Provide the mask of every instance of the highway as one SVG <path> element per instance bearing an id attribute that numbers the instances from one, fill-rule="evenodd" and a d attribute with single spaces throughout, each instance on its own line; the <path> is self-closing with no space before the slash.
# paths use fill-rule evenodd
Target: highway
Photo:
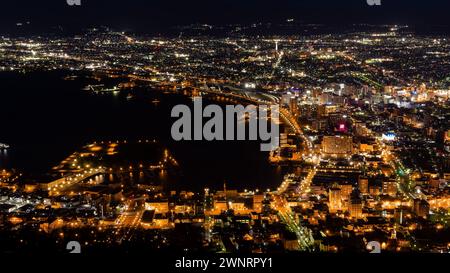
<path id="1" fill-rule="evenodd" d="M 292 211 L 283 195 L 274 195 L 274 199 L 273 206 L 278 212 L 281 221 L 286 224 L 286 225 L 290 231 L 295 233 L 297 237 L 297 241 L 298 245 L 297 250 L 302 251 L 311 251 L 314 245 L 314 239 L 312 238 L 310 230 L 306 228 L 301 226 L 297 223 L 292 215 Z"/>

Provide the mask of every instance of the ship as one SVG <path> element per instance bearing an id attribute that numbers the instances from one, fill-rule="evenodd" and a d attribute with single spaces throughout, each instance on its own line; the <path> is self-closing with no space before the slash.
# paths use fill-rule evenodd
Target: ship
<path id="1" fill-rule="evenodd" d="M 2 143 L 0 143 L 0 150 L 5 150 L 10 148 L 10 146 L 6 144 Z"/>

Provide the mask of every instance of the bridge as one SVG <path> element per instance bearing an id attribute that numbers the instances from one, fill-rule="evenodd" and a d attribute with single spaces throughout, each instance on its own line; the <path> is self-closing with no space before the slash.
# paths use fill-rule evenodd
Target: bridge
<path id="1" fill-rule="evenodd" d="M 72 174 L 63 177 L 54 181 L 48 183 L 47 188 L 48 191 L 50 196 L 54 195 L 58 195 L 62 192 L 75 185 L 82 182 L 87 179 L 91 177 L 106 173 L 106 170 L 103 168 L 95 168 L 97 169 L 92 169 L 86 170 L 80 173 Z"/>

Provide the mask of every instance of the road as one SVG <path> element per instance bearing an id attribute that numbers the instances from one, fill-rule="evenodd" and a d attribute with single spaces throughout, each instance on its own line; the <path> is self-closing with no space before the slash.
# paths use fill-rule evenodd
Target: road
<path id="1" fill-rule="evenodd" d="M 115 233 L 118 238 L 118 242 L 130 241 L 134 235 L 134 231 L 140 227 L 141 221 L 142 216 L 145 210 L 143 208 L 135 209 L 133 205 L 135 201 L 131 200 L 127 202 L 126 208 L 118 218 L 116 221 L 116 225 L 117 229 Z"/>
<path id="2" fill-rule="evenodd" d="M 292 211 L 283 194 L 289 184 L 287 183 L 281 185 L 277 192 L 273 193 L 274 201 L 272 205 L 278 212 L 278 214 L 282 222 L 286 224 L 289 230 L 295 233 L 298 239 L 298 245 L 297 249 L 300 251 L 305 251 L 312 250 L 314 246 L 314 240 L 310 230 L 300 225 L 295 220 L 292 214 Z M 280 116 L 288 126 L 290 126 L 296 135 L 302 138 L 306 144 L 305 150 L 305 154 L 313 152 L 313 145 L 310 139 L 305 136 L 303 131 L 298 123 L 296 118 L 291 114 L 289 110 L 282 107 L 280 107 Z M 320 160 L 318 160 L 305 178 L 299 186 L 299 193 L 304 194 L 308 193 L 313 179 L 316 173 L 316 169 L 317 165 Z M 248 96 L 247 94 L 243 95 L 226 93 L 226 95 L 239 99 L 252 102 L 257 105 L 261 103 L 261 100 Z M 275 96 L 267 96 L 273 101 L 263 101 L 267 104 L 278 104 L 280 100 L 276 101 Z M 218 93 L 220 92 L 210 91 L 212 93 Z M 317 158 L 321 158 L 319 154 Z M 221 93 L 219 94 L 223 95 L 225 94 Z"/>
<path id="3" fill-rule="evenodd" d="M 305 251 L 312 250 L 314 243 L 314 239 L 312 238 L 310 230 L 306 228 L 301 226 L 297 223 L 292 215 L 292 211 L 283 195 L 275 195 L 273 204 L 274 208 L 278 211 L 278 214 L 280 218 L 287 226 L 290 231 L 295 233 L 297 237 L 297 241 L 298 245 L 297 250 L 301 251 Z"/>
<path id="4" fill-rule="evenodd" d="M 297 190 L 299 195 L 302 196 L 307 195 L 310 191 L 312 182 L 317 172 L 317 169 L 315 165 L 308 173 L 307 175 L 302 181 L 299 186 Z"/>
<path id="5" fill-rule="evenodd" d="M 397 178 L 398 190 L 407 198 L 413 200 L 418 198 L 414 192 L 412 185 L 413 185 L 410 177 L 409 172 L 403 165 L 401 161 L 395 154 L 391 152 L 385 144 L 380 139 L 376 139 L 381 148 L 382 146 L 383 154 L 383 159 L 385 163 L 390 165 L 395 171 Z"/>

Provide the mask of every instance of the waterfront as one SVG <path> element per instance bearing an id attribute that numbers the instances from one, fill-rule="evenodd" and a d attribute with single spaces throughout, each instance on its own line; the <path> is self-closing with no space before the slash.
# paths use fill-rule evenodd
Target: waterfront
<path id="1" fill-rule="evenodd" d="M 448 70 L 444 64 L 450 59 L 447 38 L 425 38 L 405 33 L 405 26 L 388 26 L 383 33 L 334 34 L 316 37 L 238 37 L 231 35 L 225 39 L 209 37 L 147 37 L 125 32 L 93 30 L 76 37 L 46 37 L 4 38 L 0 48 L 3 62 L 5 94 L 0 98 L 5 105 L 0 113 L 5 119 L 0 141 L 11 145 L 6 157 L 11 167 L 0 172 L 0 231 L 1 251 L 51 248 L 65 251 L 67 241 L 77 240 L 82 246 L 83 252 L 100 251 L 105 248 L 126 251 L 144 246 L 147 250 L 181 250 L 185 252 L 236 253 L 286 253 L 291 251 L 332 252 L 366 252 L 375 241 L 383 252 L 448 252 L 449 178 L 450 129 L 449 124 L 449 80 L 442 77 Z M 219 105 L 252 104 L 278 106 L 281 125 L 278 148 L 268 154 L 260 152 L 260 143 L 243 141 L 216 142 L 172 141 L 170 128 L 177 118 L 170 118 L 173 107 L 179 104 L 192 106 L 182 112 L 191 119 L 183 122 L 183 128 L 199 128 L 202 120 L 199 110 L 191 112 L 199 96 L 206 105 L 212 102 Z M 290 169 L 282 181 L 268 162 L 283 169 Z M 252 121 L 244 114 L 237 114 L 240 124 Z M 39 244 L 22 239 L 43 235 Z M 279 123 L 275 113 L 269 120 Z M 214 128 L 220 133 L 220 119 Z M 216 107 L 214 118 L 223 110 Z"/>
<path id="2" fill-rule="evenodd" d="M 92 84 L 92 80 L 81 77 L 71 80 L 64 80 L 65 73 L 60 72 L 44 73 L 35 72 L 26 74 L 4 73 L 0 74 L 3 92 L 0 93 L 2 124 L 1 141 L 11 145 L 7 156 L 2 156 L 1 167 L 8 167 L 30 172 L 47 172 L 65 158 L 83 146 L 94 141 L 156 139 L 170 150 L 180 163 L 181 174 L 173 184 L 179 189 L 187 189 L 184 185 L 189 185 L 189 189 L 221 188 L 226 181 L 229 188 L 245 189 L 259 188 L 263 189 L 276 187 L 282 179 L 282 173 L 268 163 L 267 153 L 262 153 L 258 142 L 243 141 L 225 142 L 176 142 L 171 139 L 170 130 L 173 121 L 170 117 L 171 108 L 178 103 L 191 104 L 191 98 L 181 95 L 164 93 L 159 91 L 142 89 L 133 91 L 133 96 L 127 96 L 127 93 L 116 95 L 96 95 L 81 89 L 88 84 Z"/>

